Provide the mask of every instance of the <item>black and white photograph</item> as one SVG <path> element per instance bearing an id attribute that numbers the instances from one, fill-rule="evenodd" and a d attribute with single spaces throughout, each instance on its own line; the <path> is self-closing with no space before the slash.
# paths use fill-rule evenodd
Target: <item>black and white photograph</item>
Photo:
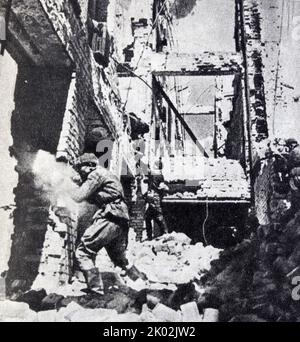
<path id="1" fill-rule="evenodd" d="M 259 323 L 300 322 L 300 0 L 0 0 L 0 322 L 68 323 L 91 322 L 105 325 L 103 337 L 124 337 L 134 340 L 137 336 L 158 337 L 195 337 L 202 323 Z M 133 323 L 141 324 L 144 330 L 130 329 Z M 126 329 L 118 328 L 118 323 L 125 323 Z"/>

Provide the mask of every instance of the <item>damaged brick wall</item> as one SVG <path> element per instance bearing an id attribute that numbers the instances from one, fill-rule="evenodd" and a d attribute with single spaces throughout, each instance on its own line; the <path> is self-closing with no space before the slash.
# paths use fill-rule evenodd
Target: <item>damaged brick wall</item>
<path id="1" fill-rule="evenodd" d="M 247 67 L 247 75 L 249 88 L 248 91 L 249 95 L 250 117 L 252 130 L 251 131 L 253 142 L 260 142 L 268 137 L 268 131 L 264 83 L 263 71 L 262 50 L 263 48 L 261 38 L 261 19 L 259 11 L 258 2 L 255 0 L 246 0 L 244 1 L 240 1 L 240 8 L 242 19 L 241 35 L 240 38 L 245 60 Z"/>
<path id="2" fill-rule="evenodd" d="M 70 75 L 67 70 L 63 72 L 56 72 L 52 69 L 45 69 L 26 66 L 19 66 L 15 92 L 15 108 L 12 118 L 12 127 L 13 145 L 11 150 L 17 161 L 16 169 L 19 176 L 17 188 L 14 190 L 16 206 L 14 213 L 14 233 L 12 237 L 12 246 L 7 277 L 9 290 L 17 291 L 28 288 L 37 275 L 46 231 L 49 217 L 49 208 L 50 204 L 42 190 L 37 187 L 32 169 L 36 151 L 40 149 L 55 154 L 60 135 L 67 98 Z"/>
<path id="3" fill-rule="evenodd" d="M 68 96 L 61 134 L 57 150 L 57 159 L 73 163 L 80 153 L 92 147 L 92 152 L 96 152 L 96 146 L 98 141 L 109 136 L 117 139 L 113 145 L 113 149 L 111 157 L 111 170 L 119 174 L 119 162 L 123 157 L 119 148 L 118 138 L 122 135 L 122 115 L 118 91 L 116 85 L 114 65 L 111 64 L 106 68 L 96 63 L 88 44 L 87 29 L 68 2 L 60 2 L 55 4 L 51 2 L 41 1 L 42 4 L 63 44 L 66 48 L 73 62 L 74 67 L 69 89 Z M 64 284 L 71 280 L 74 271 L 73 267 L 75 244 L 82 228 L 88 226 L 87 215 L 80 216 L 84 210 L 78 212 L 66 210 L 61 202 L 60 209 L 65 209 L 63 215 L 53 216 L 51 221 L 55 227 L 50 224 L 47 228 L 47 238 L 43 246 L 42 261 L 39 270 L 40 276 L 36 283 L 43 282 L 43 274 L 48 279 L 56 281 L 60 284 Z M 93 128 L 97 128 L 97 136 L 93 136 L 92 142 L 90 133 Z M 81 17 L 85 16 L 86 6 L 82 10 Z M 45 270 L 50 269 L 48 276 Z M 88 209 L 89 216 L 93 216 Z"/>
<path id="4" fill-rule="evenodd" d="M 42 28 L 50 22 L 55 31 L 51 36 L 57 35 L 63 49 L 67 51 L 71 63 L 67 63 L 70 67 L 63 67 L 56 64 L 59 60 L 59 51 L 46 50 L 47 59 L 43 61 L 43 53 L 37 60 L 42 64 L 38 67 L 34 65 L 36 61 L 29 61 L 25 51 L 21 49 L 23 36 L 12 37 L 10 48 L 18 58 L 19 71 L 15 94 L 16 108 L 12 120 L 12 126 L 14 142 L 13 152 L 18 162 L 19 184 L 15 191 L 17 208 L 14 214 L 14 223 L 15 227 L 7 280 L 10 290 L 14 292 L 28 288 L 46 263 L 52 266 L 60 276 L 60 280 L 67 281 L 70 276 L 70 263 L 72 259 L 69 249 L 75 246 L 68 242 L 74 240 L 77 235 L 75 217 L 76 213 L 69 213 L 67 229 L 57 235 L 53 234 L 52 220 L 49 219 L 49 210 L 50 204 L 42 190 L 37 189 L 32 171 L 33 155 L 39 150 L 44 150 L 57 155 L 58 159 L 72 163 L 85 148 L 86 120 L 90 110 L 94 112 L 96 107 L 98 111 L 99 118 L 109 126 L 113 132 L 121 134 L 122 124 L 122 118 L 119 112 L 112 116 L 109 110 L 102 110 L 106 99 L 112 104 L 111 108 L 115 108 L 117 95 L 111 95 L 112 88 L 102 68 L 95 63 L 87 42 L 86 28 L 80 19 L 86 17 L 84 12 L 88 8 L 82 7 L 83 12 L 79 14 L 72 1 L 38 1 L 43 7 L 44 11 L 39 12 L 38 19 Z M 28 34 L 35 34 L 36 22 L 30 20 L 31 10 L 37 6 L 37 0 L 24 5 L 22 1 L 14 4 L 13 11 L 21 15 L 25 7 L 28 20 L 21 23 L 27 26 Z M 45 235 L 54 239 L 59 236 L 61 244 L 57 244 L 56 254 L 50 255 L 46 247 Z M 105 97 L 101 92 L 105 84 Z M 66 54 L 60 57 L 65 62 Z M 53 54 L 55 59 L 48 58 Z M 48 15 L 42 18 L 42 13 Z"/>
<path id="5" fill-rule="evenodd" d="M 86 33 L 86 29 L 69 1 L 62 1 L 54 2 L 40 0 L 41 3 L 58 35 L 66 49 L 73 63 L 74 72 L 72 81 L 70 85 L 68 101 L 64 118 L 64 123 L 58 150 L 58 156 L 72 162 L 83 150 L 84 146 L 85 126 L 85 120 L 89 107 L 90 95 L 90 89 L 93 89 L 92 80 L 91 54 L 87 42 Z"/>
<path id="6" fill-rule="evenodd" d="M 77 86 L 80 82 L 80 78 L 73 73 L 70 84 L 67 101 L 60 138 L 56 154 L 58 159 L 68 161 L 73 163 L 83 150 L 85 145 L 85 134 L 86 130 L 85 115 L 87 108 L 87 102 L 80 100 L 81 99 L 85 99 L 88 95 L 88 91 L 81 86 Z"/>

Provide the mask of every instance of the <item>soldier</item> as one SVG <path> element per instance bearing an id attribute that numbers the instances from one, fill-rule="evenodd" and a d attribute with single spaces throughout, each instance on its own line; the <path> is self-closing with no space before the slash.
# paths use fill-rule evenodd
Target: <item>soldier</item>
<path id="1" fill-rule="evenodd" d="M 164 178 L 162 174 L 162 165 L 160 161 L 156 161 L 153 168 L 149 173 L 147 182 L 148 186 L 147 192 L 145 193 L 146 207 L 145 219 L 146 223 L 146 228 L 148 239 L 151 240 L 153 239 L 153 234 L 152 219 L 156 222 L 159 227 L 159 236 L 168 233 L 168 228 L 163 215 L 162 204 L 162 200 L 165 194 L 169 189 L 165 183 Z"/>
<path id="2" fill-rule="evenodd" d="M 78 203 L 86 201 L 96 205 L 99 209 L 94 216 L 92 225 L 86 229 L 76 250 L 76 256 L 79 266 L 83 273 L 89 290 L 102 295 L 104 294 L 104 288 L 101 275 L 95 265 L 95 260 L 98 252 L 104 247 L 114 264 L 122 269 L 131 279 L 136 280 L 139 278 L 146 280 L 146 276 L 137 270 L 134 266 L 130 266 L 126 255 L 127 244 L 128 246 L 129 219 L 128 208 L 124 201 L 123 187 L 117 177 L 100 165 L 97 157 L 93 154 L 84 154 L 79 160 L 76 166 L 82 180 L 81 185 L 72 193 L 72 198 Z"/>
<path id="3" fill-rule="evenodd" d="M 286 214 L 282 217 L 281 222 L 286 223 L 291 219 L 292 219 L 296 212 L 300 211 L 300 147 L 296 139 L 292 138 L 286 140 L 286 144 L 289 153 L 286 162 L 287 167 L 287 171 L 289 175 L 289 182 L 291 193 L 291 207 Z"/>
<path id="4" fill-rule="evenodd" d="M 291 170 L 296 167 L 300 167 L 300 148 L 299 144 L 297 140 L 293 138 L 290 138 L 286 140 L 286 145 L 288 149 L 289 154 L 288 159 L 288 168 Z"/>

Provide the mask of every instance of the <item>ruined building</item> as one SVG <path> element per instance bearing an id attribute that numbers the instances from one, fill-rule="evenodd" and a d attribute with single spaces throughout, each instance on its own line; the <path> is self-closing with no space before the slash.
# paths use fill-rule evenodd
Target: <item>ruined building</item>
<path id="1" fill-rule="evenodd" d="M 51 204 L 36 185 L 32 169 L 36 153 L 41 149 L 55 156 L 58 161 L 72 164 L 83 151 L 95 152 L 100 156 L 109 152 L 108 167 L 122 179 L 131 212 L 131 226 L 141 239 L 144 221 L 144 206 L 136 176 L 144 174 L 154 161 L 161 157 L 166 180 L 170 183 L 171 192 L 163 202 L 169 226 L 178 231 L 184 231 L 196 241 L 202 240 L 206 230 L 213 232 L 221 218 L 225 228 L 232 226 L 243 227 L 249 207 L 256 203 L 260 221 L 267 220 L 268 211 L 266 186 L 263 175 L 255 172 L 261 151 L 260 147 L 268 136 L 268 109 L 274 104 L 265 99 L 273 90 L 273 83 L 265 89 L 264 77 L 273 67 L 263 67 L 266 46 L 261 17 L 262 0 L 209 1 L 182 3 L 178 0 L 19 0 L 10 1 L 0 0 L 1 25 L 7 29 L 2 44 L 5 51 L 1 58 L 1 100 L 4 104 L 6 114 L 1 117 L 1 135 L 5 134 L 5 142 L 1 146 L 1 155 L 9 181 L 1 180 L 1 190 L 9 202 L 1 203 L 1 236 L 11 248 L 5 252 L 7 264 L 1 265 L 1 271 L 7 270 L 7 284 L 12 291 L 28 289 L 39 274 L 43 275 L 45 270 L 58 283 L 65 283 L 72 277 L 74 246 L 77 238 L 78 214 L 67 212 L 63 217 L 57 218 Z M 215 35 L 224 35 L 224 41 L 220 43 Z M 224 13 L 228 13 L 228 20 L 223 20 Z M 211 25 L 211 21 L 217 22 L 220 26 Z"/>

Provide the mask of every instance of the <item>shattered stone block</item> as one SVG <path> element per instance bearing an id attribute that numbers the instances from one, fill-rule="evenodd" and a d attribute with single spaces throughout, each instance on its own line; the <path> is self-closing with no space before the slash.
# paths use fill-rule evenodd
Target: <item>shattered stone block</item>
<path id="1" fill-rule="evenodd" d="M 203 322 L 209 322 L 213 323 L 215 322 L 219 322 L 219 310 L 213 309 L 205 309 L 204 311 Z"/>
<path id="2" fill-rule="evenodd" d="M 0 321 L 3 322 L 35 322 L 37 319 L 37 314 L 31 310 L 30 309 L 28 304 L 15 302 L 6 300 L 7 301 L 1 301 L 0 304 Z"/>
<path id="3" fill-rule="evenodd" d="M 181 311 L 183 316 L 182 318 L 183 322 L 200 322 L 202 321 L 202 317 L 199 312 L 196 302 L 192 302 L 182 305 L 181 306 Z"/>
<path id="4" fill-rule="evenodd" d="M 162 322 L 182 322 L 182 318 L 181 313 L 174 310 L 162 304 L 158 304 L 154 309 L 152 312 L 157 319 Z"/>
<path id="5" fill-rule="evenodd" d="M 104 322 L 113 321 L 117 319 L 118 315 L 117 311 L 113 310 L 105 309 L 85 309 L 83 308 L 79 309 L 78 307 L 78 310 L 72 312 L 72 314 L 67 315 L 67 319 L 71 322 Z"/>

